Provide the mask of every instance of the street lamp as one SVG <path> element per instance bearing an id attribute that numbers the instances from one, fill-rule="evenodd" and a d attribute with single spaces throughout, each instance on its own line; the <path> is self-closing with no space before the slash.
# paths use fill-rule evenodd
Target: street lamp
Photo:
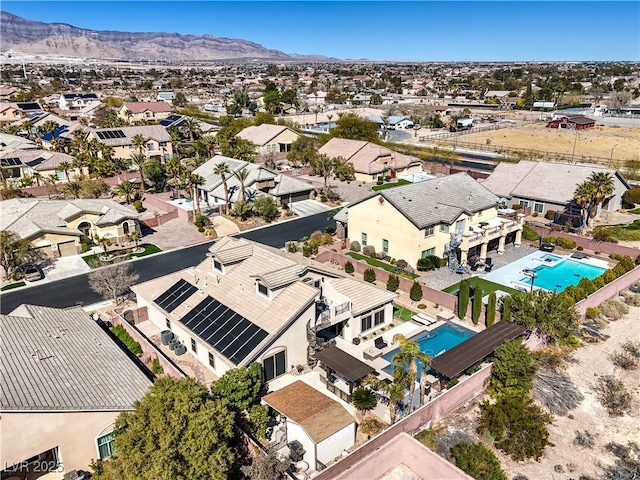
<path id="1" fill-rule="evenodd" d="M 615 144 L 612 148 L 610 154 L 608 165 L 610 168 L 612 164 L 612 158 L 614 150 L 618 145 L 619 144 Z"/>

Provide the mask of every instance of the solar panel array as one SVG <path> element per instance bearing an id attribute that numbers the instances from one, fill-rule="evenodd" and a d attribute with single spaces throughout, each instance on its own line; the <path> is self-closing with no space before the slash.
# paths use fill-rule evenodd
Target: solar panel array
<path id="1" fill-rule="evenodd" d="M 96 132 L 97 135 L 99 139 L 105 140 L 106 139 L 110 139 L 125 138 L 126 136 L 123 131 L 119 130 L 109 130 L 105 131 L 100 131 Z"/>
<path id="2" fill-rule="evenodd" d="M 181 323 L 187 327 L 193 332 L 227 358 L 237 365 L 267 337 L 268 333 L 241 315 L 211 297 L 208 296 L 181 319 Z"/>
<path id="3" fill-rule="evenodd" d="M 7 167 L 8 166 L 18 166 L 22 165 L 22 161 L 18 158 L 7 158 L 5 159 L 0 159 L 0 165 Z"/>
<path id="4" fill-rule="evenodd" d="M 163 126 L 168 126 L 180 119 L 183 118 L 181 115 L 177 115 L 173 114 L 171 115 L 170 115 L 166 118 L 160 121 L 159 124 Z"/>
<path id="5" fill-rule="evenodd" d="M 182 279 L 175 284 L 154 300 L 156 304 L 168 312 L 172 312 L 176 308 L 188 298 L 195 293 L 199 289 Z"/>

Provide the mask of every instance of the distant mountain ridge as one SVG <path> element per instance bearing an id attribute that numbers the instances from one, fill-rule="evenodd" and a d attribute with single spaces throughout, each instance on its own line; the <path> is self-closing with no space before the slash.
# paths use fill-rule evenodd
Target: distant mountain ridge
<path id="1" fill-rule="evenodd" d="M 125 32 L 89 30 L 62 23 L 47 23 L 29 20 L 0 10 L 0 51 L 4 53 L 15 53 L 70 56 L 106 60 L 105 59 L 159 61 L 196 61 L 241 60 L 289 61 L 326 60 L 331 59 L 318 55 L 306 55 L 288 54 L 278 50 L 268 49 L 257 43 L 241 39 L 218 37 L 206 34 L 200 36 L 161 32 Z"/>

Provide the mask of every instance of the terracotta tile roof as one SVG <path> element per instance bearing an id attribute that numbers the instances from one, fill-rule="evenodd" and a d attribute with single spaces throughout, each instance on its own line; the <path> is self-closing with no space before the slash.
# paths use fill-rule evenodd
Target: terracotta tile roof
<path id="1" fill-rule="evenodd" d="M 163 112 L 168 112 L 172 111 L 172 107 L 167 102 L 161 101 L 157 101 L 155 102 L 127 102 L 123 105 L 134 114 L 143 112 L 148 111 L 156 113 Z"/>

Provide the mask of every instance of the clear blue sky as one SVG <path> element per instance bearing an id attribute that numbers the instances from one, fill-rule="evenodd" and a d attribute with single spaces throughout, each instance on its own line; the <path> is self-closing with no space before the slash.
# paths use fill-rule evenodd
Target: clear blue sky
<path id="1" fill-rule="evenodd" d="M 640 61 L 640 1 L 611 2 L 605 1 L 536 2 L 532 1 L 509 2 L 461 1 L 437 2 L 424 1 L 402 2 L 379 1 L 369 2 L 292 1 L 284 2 L 260 1 L 214 2 L 142 1 L 138 2 L 122 1 L 103 2 L 93 1 L 58 2 L 2 1 L 1 9 L 32 20 L 68 23 L 81 28 L 126 31 L 162 31 L 247 39 L 287 53 L 318 54 L 340 58 L 383 60 L 416 61 L 605 60 Z"/>

